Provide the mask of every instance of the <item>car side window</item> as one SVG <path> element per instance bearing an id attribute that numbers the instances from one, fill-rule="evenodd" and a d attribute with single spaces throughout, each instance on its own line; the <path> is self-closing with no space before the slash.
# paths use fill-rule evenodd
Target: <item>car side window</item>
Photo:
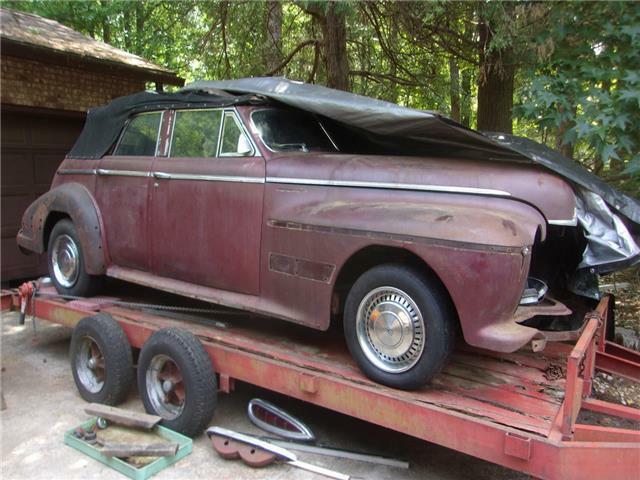
<path id="1" fill-rule="evenodd" d="M 223 156 L 248 156 L 252 154 L 253 149 L 250 142 L 235 116 L 232 112 L 225 112 L 220 155 Z"/>
<path id="2" fill-rule="evenodd" d="M 220 110 L 178 110 L 176 116 L 171 143 L 170 152 L 170 157 L 214 157 L 216 156 L 222 113 Z"/>
<path id="3" fill-rule="evenodd" d="M 151 112 L 139 114 L 131 118 L 113 154 L 123 156 L 154 156 L 156 153 L 159 129 L 162 117 L 162 112 Z"/>

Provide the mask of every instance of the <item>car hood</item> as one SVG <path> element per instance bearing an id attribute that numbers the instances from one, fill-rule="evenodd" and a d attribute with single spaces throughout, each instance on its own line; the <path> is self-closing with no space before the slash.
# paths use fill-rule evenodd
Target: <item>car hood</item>
<path id="1" fill-rule="evenodd" d="M 578 164 L 545 146 L 524 138 L 500 133 L 482 133 L 468 128 L 435 112 L 406 108 L 395 104 L 321 86 L 292 81 L 281 77 L 257 77 L 222 81 L 197 81 L 183 88 L 183 92 L 207 91 L 257 94 L 287 105 L 319 115 L 336 122 L 341 128 L 365 138 L 385 152 L 393 151 L 407 155 L 422 156 L 427 152 L 451 152 L 456 156 L 494 161 L 523 162 L 541 165 L 568 180 L 574 187 L 578 198 L 577 215 L 589 242 L 589 246 L 585 252 L 582 267 L 604 271 L 640 261 L 640 250 L 630 231 L 640 232 L 640 202 L 610 186 Z M 616 213 L 625 218 L 624 223 Z"/>
<path id="2" fill-rule="evenodd" d="M 536 207 L 550 224 L 576 225 L 576 197 L 570 185 L 560 177 L 539 166 L 518 163 L 502 164 L 472 159 L 457 159 L 453 161 L 447 158 L 331 153 L 313 153 L 287 152 L 272 156 L 267 164 L 267 177 L 272 181 L 298 182 L 312 184 L 390 189 L 419 190 L 432 192 L 501 197 L 522 201 Z"/>

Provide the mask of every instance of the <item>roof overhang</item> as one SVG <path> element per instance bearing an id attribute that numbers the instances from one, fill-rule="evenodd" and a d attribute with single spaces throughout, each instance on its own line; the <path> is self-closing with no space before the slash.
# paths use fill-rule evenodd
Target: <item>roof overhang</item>
<path id="1" fill-rule="evenodd" d="M 184 86 L 184 79 L 171 72 L 143 68 L 122 63 L 64 51 L 57 50 L 11 39 L 4 37 L 0 37 L 0 49 L 3 56 L 10 56 L 56 65 L 82 69 L 104 74 L 117 75 L 138 80 L 179 86 Z"/>

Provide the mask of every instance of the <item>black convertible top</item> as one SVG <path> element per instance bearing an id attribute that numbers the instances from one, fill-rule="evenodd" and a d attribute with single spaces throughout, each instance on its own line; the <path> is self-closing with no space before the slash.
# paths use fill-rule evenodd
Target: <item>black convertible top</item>
<path id="1" fill-rule="evenodd" d="M 230 95 L 224 92 L 209 93 L 199 92 L 157 93 L 146 91 L 115 99 L 107 105 L 89 110 L 83 130 L 66 158 L 89 159 L 98 159 L 105 155 L 117 140 L 127 119 L 133 114 L 142 112 L 174 108 L 187 109 L 191 108 L 218 107 L 225 107 L 237 105 L 264 103 L 266 101 L 253 94 Z"/>

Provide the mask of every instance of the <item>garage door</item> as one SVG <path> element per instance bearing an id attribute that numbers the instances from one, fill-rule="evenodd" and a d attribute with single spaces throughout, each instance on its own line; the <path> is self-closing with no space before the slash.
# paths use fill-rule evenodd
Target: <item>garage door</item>
<path id="1" fill-rule="evenodd" d="M 33 277 L 46 272 L 46 264 L 41 256 L 33 255 L 24 255 L 18 250 L 15 238 L 19 229 L 22 215 L 27 206 L 36 198 L 49 189 L 54 173 L 79 134 L 84 122 L 84 118 L 53 115 L 45 115 L 41 112 L 11 112 L 2 105 L 1 126 L 1 275 L 2 282 Z"/>

